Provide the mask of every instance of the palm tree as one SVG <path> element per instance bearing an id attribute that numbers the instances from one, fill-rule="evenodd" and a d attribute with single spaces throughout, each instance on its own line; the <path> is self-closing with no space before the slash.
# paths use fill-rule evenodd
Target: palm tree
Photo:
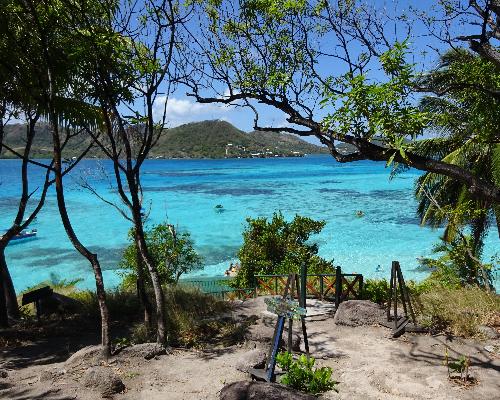
<path id="1" fill-rule="evenodd" d="M 420 107 L 431 115 L 430 121 L 436 137 L 422 140 L 415 143 L 413 150 L 419 154 L 459 166 L 470 171 L 483 180 L 500 187 L 500 104 L 499 99 L 481 88 L 490 86 L 500 88 L 500 71 L 494 65 L 475 56 L 465 50 L 455 50 L 444 54 L 437 69 L 422 77 L 419 83 L 420 88 L 435 95 L 425 97 L 421 100 Z M 427 172 L 417 179 L 415 193 L 418 203 L 417 211 L 422 224 L 428 224 L 434 227 L 445 225 L 444 240 L 450 244 L 459 236 L 465 237 L 462 232 L 463 228 L 468 227 L 471 233 L 470 250 L 474 258 L 480 259 L 485 237 L 491 224 L 496 223 L 500 238 L 500 205 L 491 203 L 472 197 L 467 187 L 463 184 L 446 176 Z"/>

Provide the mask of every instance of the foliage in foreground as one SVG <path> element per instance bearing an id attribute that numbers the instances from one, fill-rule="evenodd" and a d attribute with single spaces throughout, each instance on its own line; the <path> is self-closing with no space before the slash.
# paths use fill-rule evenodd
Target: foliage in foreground
<path id="1" fill-rule="evenodd" d="M 230 308 L 230 304 L 204 293 L 195 288 L 178 285 L 165 286 L 165 308 L 170 311 L 166 315 L 167 339 L 169 345 L 184 347 L 202 347 L 213 344 L 231 345 L 242 342 L 247 327 L 255 321 L 251 318 L 238 322 L 230 318 L 221 318 L 220 315 L 226 313 Z M 113 341 L 115 346 L 119 346 L 155 341 L 155 332 L 147 329 L 143 322 L 143 309 L 135 291 L 121 288 L 107 292 L 107 301 L 110 317 L 116 332 L 120 332 L 120 337 L 115 337 Z M 89 290 L 78 290 L 75 286 L 75 282 L 63 282 L 59 284 L 66 295 L 80 302 L 74 315 L 65 317 L 64 321 L 60 321 L 60 317 L 56 316 L 58 329 L 64 329 L 65 324 L 78 326 L 79 334 L 87 332 L 94 332 L 97 336 L 100 318 L 96 294 Z M 36 322 L 34 316 L 34 308 L 26 306 L 24 310 L 24 318 L 28 335 Z M 52 282 L 46 282 L 36 286 L 44 286 Z M 74 334 L 74 327 L 69 330 Z M 58 287 L 57 292 L 63 292 Z M 52 324 L 45 324 L 48 328 Z"/>
<path id="2" fill-rule="evenodd" d="M 319 245 L 308 243 L 310 236 L 319 233 L 325 225 L 325 221 L 316 221 L 310 218 L 297 215 L 289 223 L 281 213 L 275 213 L 270 221 L 266 218 L 247 219 L 247 226 L 243 233 L 244 243 L 238 254 L 241 264 L 241 268 L 233 283 L 237 287 L 253 287 L 256 274 L 287 274 L 293 272 L 299 272 L 302 265 L 307 264 L 309 274 L 326 273 L 333 273 L 333 264 L 317 255 Z"/>
<path id="3" fill-rule="evenodd" d="M 287 373 L 281 377 L 281 383 L 301 391 L 314 394 L 318 394 L 324 392 L 335 389 L 336 382 L 332 379 L 333 370 L 329 367 L 314 368 L 315 360 L 313 357 L 308 357 L 301 355 L 294 361 L 291 353 L 287 352 L 278 353 L 276 360 L 279 367 Z"/>
<path id="4" fill-rule="evenodd" d="M 185 232 L 179 233 L 175 231 L 174 227 L 166 223 L 160 223 L 145 231 L 145 237 L 149 252 L 158 270 L 160 280 L 162 284 L 170 284 L 177 283 L 179 279 L 182 275 L 191 271 L 202 267 L 202 259 L 194 249 L 192 240 L 189 232 Z M 133 238 L 133 231 L 130 231 L 129 236 L 131 244 L 125 249 L 120 266 L 127 271 L 124 276 L 123 283 L 123 287 L 133 288 L 135 287 L 138 274 L 138 263 L 139 257 L 137 247 Z M 145 274 L 146 280 L 150 284 L 149 274 Z"/>

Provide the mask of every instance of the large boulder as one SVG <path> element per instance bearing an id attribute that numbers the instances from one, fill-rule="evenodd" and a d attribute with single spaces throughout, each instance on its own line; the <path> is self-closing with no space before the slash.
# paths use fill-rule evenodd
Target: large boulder
<path id="1" fill-rule="evenodd" d="M 220 394 L 220 400 L 258 400 L 262 399 L 271 400 L 317 400 L 317 397 L 297 391 L 282 385 L 272 383 L 251 381 L 240 381 L 225 385 Z"/>
<path id="2" fill-rule="evenodd" d="M 341 303 L 336 312 L 333 322 L 338 325 L 342 325 L 354 327 L 365 325 L 378 325 L 384 322 L 385 318 L 385 310 L 379 305 L 367 300 L 349 300 Z"/>
<path id="3" fill-rule="evenodd" d="M 160 355 L 167 354 L 167 349 L 163 345 L 156 343 L 143 343 L 123 348 L 117 355 L 120 358 L 125 358 L 132 357 L 143 358 L 149 360 Z"/>
<path id="4" fill-rule="evenodd" d="M 65 365 L 66 368 L 74 368 L 83 365 L 89 366 L 94 365 L 99 365 L 102 360 L 106 359 L 106 355 L 104 350 L 102 346 L 87 346 L 76 352 L 72 356 L 66 360 Z"/>
<path id="5" fill-rule="evenodd" d="M 100 366 L 96 367 L 90 367 L 83 374 L 81 383 L 84 386 L 91 389 L 96 390 L 100 393 L 102 397 L 110 397 L 114 394 L 121 392 L 125 389 L 125 386 L 120 378 L 116 375 L 114 371 L 109 368 Z"/>

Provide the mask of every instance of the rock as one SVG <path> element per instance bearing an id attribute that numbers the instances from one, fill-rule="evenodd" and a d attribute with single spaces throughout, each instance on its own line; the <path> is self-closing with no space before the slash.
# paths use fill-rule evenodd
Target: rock
<path id="1" fill-rule="evenodd" d="M 90 367 L 83 374 L 81 383 L 86 387 L 91 389 L 98 390 L 103 397 L 109 397 L 116 393 L 122 392 L 125 388 L 125 387 L 121 379 L 111 369 L 104 367 Z"/>
<path id="2" fill-rule="evenodd" d="M 496 339 L 500 337 L 500 335 L 494 328 L 484 325 L 479 325 L 477 328 L 479 333 L 486 338 L 491 339 Z"/>
<path id="3" fill-rule="evenodd" d="M 299 392 L 290 388 L 277 384 L 264 382 L 246 381 L 240 381 L 225 385 L 220 394 L 220 400 L 247 400 L 251 399 L 282 400 L 318 400 L 315 396 Z"/>
<path id="4" fill-rule="evenodd" d="M 53 381 L 59 377 L 65 374 L 67 372 L 64 370 L 51 370 L 47 369 L 47 370 L 42 371 L 39 376 L 39 381 L 42 382 Z"/>
<path id="5" fill-rule="evenodd" d="M 385 310 L 377 304 L 367 300 L 349 300 L 341 303 L 336 312 L 333 322 L 338 325 L 343 325 L 355 327 L 365 325 L 377 325 L 385 320 Z"/>
<path id="6" fill-rule="evenodd" d="M 266 354 L 262 351 L 256 348 L 256 349 L 247 352 L 241 355 L 237 361 L 235 368 L 239 371 L 246 373 L 253 368 L 260 368 L 264 366 L 266 361 Z"/>
<path id="7" fill-rule="evenodd" d="M 104 359 L 106 359 L 106 357 L 102 346 L 87 346 L 76 352 L 72 356 L 66 360 L 65 365 L 68 367 L 72 368 L 83 364 L 91 366 L 92 365 L 97 365 Z"/>
<path id="8" fill-rule="evenodd" d="M 6 378 L 8 377 L 8 373 L 7 370 L 3 369 L 0 369 L 0 378 Z"/>
<path id="9" fill-rule="evenodd" d="M 157 356 L 167 354 L 167 349 L 163 345 L 156 343 L 143 343 L 123 348 L 117 355 L 119 357 L 134 357 L 143 358 L 149 360 Z"/>

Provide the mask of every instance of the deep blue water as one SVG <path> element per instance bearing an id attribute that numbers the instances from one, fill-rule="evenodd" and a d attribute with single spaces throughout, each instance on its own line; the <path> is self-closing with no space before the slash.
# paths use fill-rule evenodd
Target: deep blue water
<path id="1" fill-rule="evenodd" d="M 269 216 L 279 209 L 289 218 L 299 214 L 327 221 L 324 231 L 312 238 L 319 244 L 321 257 L 332 259 L 346 271 L 361 273 L 368 277 L 380 277 L 389 275 L 391 260 L 399 260 L 407 279 L 422 279 L 427 273 L 418 270 L 417 257 L 429 255 L 441 232 L 420 226 L 416 214 L 412 188 L 419 171 L 408 171 L 391 180 L 384 164 L 365 161 L 340 165 L 328 156 L 311 156 L 303 158 L 277 159 L 187 160 L 150 160 L 144 165 L 143 176 L 145 208 L 150 209 L 149 224 L 167 220 L 191 232 L 196 248 L 204 257 L 205 268 L 196 275 L 221 275 L 235 256 L 240 245 L 246 217 Z M 122 250 L 127 242 L 127 234 L 130 224 L 115 210 L 80 188 L 76 182 L 82 174 L 91 180 L 101 195 L 120 204 L 118 196 L 100 173 L 98 165 L 109 171 L 109 164 L 86 159 L 67 179 L 67 200 L 71 219 L 81 240 L 97 252 L 103 266 L 106 286 L 115 286 L 120 279 L 117 269 Z M 47 279 L 83 279 L 81 287 L 93 287 L 93 276 L 87 261 L 73 250 L 60 223 L 53 192 L 49 194 L 48 202 L 33 226 L 39 230 L 37 239 L 8 246 L 7 258 L 16 289 L 21 290 Z M 14 217 L 19 193 L 20 162 L 16 160 L 0 160 L 0 229 L 9 225 Z M 484 255 L 486 259 L 499 249 L 496 234 L 489 234 Z M 41 181 L 42 176 L 39 170 L 31 168 L 33 188 Z M 218 215 L 213 208 L 221 203 L 226 211 Z M 357 210 L 363 210 L 365 217 L 359 218 L 355 215 Z M 376 265 L 381 265 L 383 272 L 375 272 Z"/>

